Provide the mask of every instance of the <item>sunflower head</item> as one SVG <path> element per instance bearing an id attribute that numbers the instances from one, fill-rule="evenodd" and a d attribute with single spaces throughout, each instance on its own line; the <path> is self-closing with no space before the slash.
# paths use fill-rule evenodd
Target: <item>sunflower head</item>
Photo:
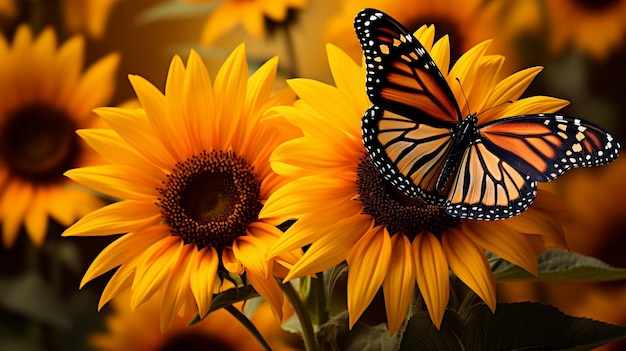
<path id="1" fill-rule="evenodd" d="M 28 26 L 22 25 L 17 29 L 11 46 L 4 37 L 0 37 L 0 89 L 4 98 L 0 102 L 0 218 L 2 222 L 3 242 L 6 248 L 13 245 L 22 224 L 33 242 L 38 246 L 42 243 L 48 229 L 48 216 L 67 227 L 78 217 L 100 206 L 101 202 L 96 197 L 70 184 L 63 174 L 67 169 L 102 162 L 75 134 L 76 129 L 96 126 L 98 121 L 91 110 L 109 99 L 114 89 L 114 74 L 119 61 L 118 54 L 108 55 L 82 73 L 84 41 L 81 37 L 75 36 L 57 48 L 57 38 L 52 28 L 44 29 L 36 38 Z"/>
<path id="2" fill-rule="evenodd" d="M 273 170 L 292 180 L 268 199 L 261 211 L 261 215 L 298 219 L 275 244 L 269 255 L 275 255 L 307 245 L 307 251 L 286 276 L 286 280 L 325 270 L 345 260 L 349 264 L 348 283 L 348 309 L 351 327 L 358 320 L 382 286 L 390 334 L 395 333 L 404 321 L 416 284 L 434 324 L 439 328 L 450 296 L 450 270 L 491 308 L 495 309 L 495 282 L 485 255 L 486 249 L 532 273 L 537 274 L 536 252 L 550 246 L 565 246 L 558 208 L 550 206 L 550 194 L 540 190 L 536 201 L 547 205 L 540 209 L 533 208 L 511 220 L 492 222 L 460 220 L 447 215 L 440 207 L 426 205 L 419 199 L 407 197 L 384 181 L 365 151 L 361 133 L 361 119 L 371 104 L 364 88 L 366 68 L 358 65 L 340 50 L 329 44 L 328 59 L 335 82 L 334 86 L 308 79 L 295 79 L 288 82 L 300 98 L 292 107 L 277 108 L 280 114 L 303 130 L 304 136 L 285 142 L 271 156 Z M 528 113 L 555 111 L 566 104 L 563 100 L 546 97 L 519 98 L 540 69 L 531 68 L 503 78 L 501 69 L 504 57 L 485 54 L 489 41 L 477 45 L 463 55 L 450 67 L 450 47 L 447 35 L 435 43 L 433 26 L 422 26 L 414 35 L 429 52 L 450 86 L 459 105 L 484 112 L 479 115 L 480 122 L 515 114 L 516 110 Z M 468 109 L 461 112 L 471 114 Z"/>
<path id="3" fill-rule="evenodd" d="M 65 174 L 73 180 L 122 200 L 84 217 L 66 231 L 64 235 L 104 235 L 125 233 L 98 256 L 85 275 L 82 284 L 119 265 L 102 295 L 101 306 L 120 291 L 131 287 L 131 307 L 136 308 L 161 289 L 165 290 L 161 328 L 165 329 L 180 309 L 191 303 L 203 317 L 209 311 L 216 277 L 228 279 L 230 274 L 245 274 L 245 280 L 270 302 L 276 315 L 282 316 L 283 295 L 273 275 L 283 275 L 301 254 L 297 249 L 268 261 L 267 250 L 281 234 L 274 218 L 259 214 L 264 202 L 283 183 L 283 179 L 270 169 L 269 155 L 282 142 L 301 134 L 281 117 L 270 113 L 272 107 L 292 104 L 295 95 L 289 88 L 272 93 L 278 58 L 270 59 L 249 77 L 244 45 L 240 45 L 221 67 L 213 84 L 199 55 L 192 50 L 186 66 L 178 56 L 171 61 L 164 94 L 142 77 L 131 76 L 130 80 L 141 105 L 138 109 L 102 108 L 95 111 L 111 126 L 111 130 L 89 129 L 79 131 L 80 136 L 108 161 L 108 165 L 75 169 Z"/>

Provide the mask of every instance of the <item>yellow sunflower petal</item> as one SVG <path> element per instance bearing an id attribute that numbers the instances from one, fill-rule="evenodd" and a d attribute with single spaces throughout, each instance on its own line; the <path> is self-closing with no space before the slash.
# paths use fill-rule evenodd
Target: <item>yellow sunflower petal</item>
<path id="1" fill-rule="evenodd" d="M 191 268 L 190 282 L 191 288 L 200 316 L 206 316 L 211 305 L 213 293 L 213 287 L 217 273 L 219 258 L 214 248 L 206 247 L 200 250 L 192 250 L 189 264 Z"/>
<path id="2" fill-rule="evenodd" d="M 156 178 L 163 175 L 163 171 L 150 162 L 133 148 L 129 147 L 126 143 L 114 130 L 106 129 L 83 129 L 76 132 L 88 145 L 111 163 L 129 166 L 134 166 Z"/>
<path id="3" fill-rule="evenodd" d="M 344 52 L 332 44 L 328 44 L 326 47 L 330 69 L 336 86 L 340 91 L 355 92 L 350 96 L 351 100 L 350 104 L 358 106 L 368 106 L 372 104 L 363 92 L 364 81 L 355 80 L 354 77 L 362 75 L 362 68 L 358 65 Z"/>
<path id="4" fill-rule="evenodd" d="M 108 123 L 107 124 L 119 134 L 128 144 L 153 163 L 159 167 L 165 169 L 170 169 L 176 162 L 158 139 L 154 135 L 152 128 L 147 119 L 143 110 L 133 109 L 109 108 L 98 108 L 93 110 Z"/>
<path id="5" fill-rule="evenodd" d="M 434 235 L 424 232 L 414 238 L 412 245 L 412 255 L 414 259 L 416 280 L 422 297 L 424 301 L 433 324 L 439 329 L 443 319 L 444 314 L 449 298 L 449 270 L 447 260 L 440 242 Z"/>
<path id="6" fill-rule="evenodd" d="M 184 159 L 188 156 L 179 151 L 178 140 L 179 139 L 173 131 L 177 129 L 170 115 L 166 98 L 158 89 L 144 78 L 136 75 L 129 75 L 129 80 L 132 85 L 136 95 L 145 111 L 146 116 L 155 133 L 157 138 L 168 154 L 166 157 L 177 160 Z M 182 66 L 181 58 L 175 57 L 170 66 L 170 70 L 176 69 L 173 67 Z M 168 75 L 168 80 L 174 80 L 179 74 L 172 74 L 172 76 Z M 181 139 L 186 136 L 182 135 Z"/>
<path id="7" fill-rule="evenodd" d="M 282 291 L 274 277 L 270 276 L 265 279 L 254 274 L 246 275 L 250 283 L 261 296 L 268 302 L 272 308 L 273 315 L 279 320 L 282 321 L 283 317 L 283 313 L 282 309 L 284 297 Z"/>
<path id="8" fill-rule="evenodd" d="M 173 145 L 167 145 L 173 148 L 172 153 L 178 159 L 184 159 L 192 155 L 197 148 L 192 136 L 198 132 L 191 129 L 190 120 L 198 119 L 197 116 L 188 114 L 186 104 L 180 102 L 185 102 L 185 84 L 186 70 L 182 59 L 178 56 L 174 56 L 170 64 L 165 87 L 165 92 L 164 101 L 166 105 L 165 113 L 160 117 L 165 119 L 150 119 L 155 125 L 155 129 L 164 136 L 162 138 Z M 174 129 L 179 132 L 173 133 Z M 149 116 L 147 109 L 146 112 Z"/>
<path id="9" fill-rule="evenodd" d="M 432 50 L 430 50 L 430 54 L 433 60 L 436 64 L 440 71 L 443 73 L 444 77 L 448 75 L 449 71 L 450 61 L 450 43 L 449 36 L 446 34 L 436 42 L 433 46 Z"/>
<path id="10" fill-rule="evenodd" d="M 81 36 L 74 36 L 65 42 L 59 49 L 56 56 L 54 65 L 58 68 L 51 73 L 52 77 L 51 80 L 58 81 L 66 82 L 57 86 L 56 96 L 59 103 L 71 101 L 74 92 L 78 83 L 83 65 L 84 38 Z"/>
<path id="11" fill-rule="evenodd" d="M 379 289 L 387 273 L 391 257 L 391 240 L 386 230 L 382 227 L 377 227 L 365 233 L 355 245 L 353 251 L 349 254 L 347 258 L 349 266 L 348 283 L 348 294 L 347 301 L 349 317 L 349 326 L 351 329 L 372 300 Z"/>
<path id="12" fill-rule="evenodd" d="M 341 232 L 345 229 L 360 222 L 367 222 L 368 216 L 360 216 L 359 206 L 354 206 L 354 210 L 347 209 L 343 212 L 344 208 L 326 203 L 332 208 L 336 208 L 338 211 L 330 211 L 327 216 L 316 216 L 314 213 L 309 216 L 303 217 L 294 223 L 273 245 L 269 253 L 270 257 L 280 253 L 290 251 L 296 248 L 301 247 L 312 241 L 316 238 L 320 238 L 323 236 L 315 233 L 316 229 L 311 229 L 311 225 L 316 223 L 322 226 L 327 226 L 335 229 L 342 228 L 336 232 Z M 363 224 L 358 226 L 362 229 L 368 224 Z M 344 198 L 343 201 L 349 201 L 349 199 Z"/>
<path id="13" fill-rule="evenodd" d="M 134 257 L 140 256 L 154 244 L 168 236 L 169 232 L 166 226 L 161 225 L 147 228 L 131 233 L 125 235 L 116 240 L 105 248 L 94 260 L 91 264 L 80 283 L 81 288 L 88 282 L 118 266 L 124 264 Z"/>
<path id="14" fill-rule="evenodd" d="M 298 218 L 301 214 L 310 212 L 315 210 L 319 203 L 325 203 L 326 206 L 333 206 L 337 203 L 341 203 L 350 200 L 355 194 L 355 189 L 349 186 L 344 186 L 335 179 L 329 177 L 319 176 L 311 176 L 313 177 L 304 178 L 289 183 L 272 194 L 261 211 L 260 216 L 266 218 L 292 216 Z"/>
<path id="15" fill-rule="evenodd" d="M 110 235 L 131 232 L 138 229 L 158 224 L 162 220 L 160 214 L 159 208 L 152 202 L 142 201 L 127 200 L 114 203 L 90 213 L 83 217 L 77 222 L 63 232 L 62 236 L 91 236 Z"/>
<path id="16" fill-rule="evenodd" d="M 319 236 L 319 230 L 308 229 L 318 235 L 318 239 L 314 241 L 301 258 L 293 266 L 283 281 L 288 281 L 294 278 L 312 274 L 329 269 L 346 259 L 346 257 L 353 249 L 356 243 L 364 233 L 366 233 L 372 224 L 370 219 L 363 215 L 364 220 L 357 220 L 349 218 L 338 221 L 333 225 L 333 232 L 328 235 Z M 314 226 L 308 225 L 308 228 L 317 228 Z M 304 220 L 302 218 L 299 222 Z"/>
<path id="17" fill-rule="evenodd" d="M 399 329 L 407 315 L 408 308 L 414 292 L 415 283 L 416 279 L 414 269 L 414 261 L 411 249 L 411 242 L 405 235 L 399 234 L 395 234 L 391 239 L 391 247 L 392 253 L 388 272 L 383 283 L 384 298 L 388 324 L 389 334 L 392 335 Z"/>
<path id="18" fill-rule="evenodd" d="M 113 275 L 105 287 L 101 295 L 98 305 L 98 311 L 100 311 L 104 305 L 112 299 L 121 291 L 129 289 L 132 285 L 136 264 L 127 263 L 127 264 L 121 266 Z"/>
<path id="19" fill-rule="evenodd" d="M 248 64 L 245 58 L 246 53 L 244 44 L 240 44 L 231 54 L 226 60 L 219 70 L 215 78 L 214 89 L 216 108 L 218 116 L 229 116 L 222 118 L 216 118 L 220 132 L 221 144 L 223 148 L 228 148 L 238 136 L 242 136 L 242 124 L 239 119 L 243 108 L 244 101 L 241 97 L 245 96 L 247 89 Z"/>
<path id="20" fill-rule="evenodd" d="M 185 73 L 184 98 L 184 104 L 188 113 L 189 135 L 197 140 L 196 143 L 198 149 L 209 149 L 213 140 L 217 138 L 211 133 L 216 133 L 215 129 L 210 127 L 209 118 L 203 118 L 214 110 L 215 105 L 211 80 L 207 69 L 198 53 L 192 49 L 189 55 L 187 66 Z"/>
<path id="21" fill-rule="evenodd" d="M 454 228 L 449 230 L 443 237 L 443 247 L 451 270 L 472 290 L 494 311 L 496 306 L 496 302 L 495 279 L 491 271 L 483 250 L 476 245 L 463 231 Z"/>
<path id="22" fill-rule="evenodd" d="M 500 114 L 503 116 L 513 116 L 525 114 L 540 113 L 552 113 L 561 109 L 570 103 L 566 100 L 543 96 L 531 96 L 533 97 L 524 98 L 516 101 L 511 104 L 507 104 Z"/>
<path id="23" fill-rule="evenodd" d="M 223 249 L 221 257 L 223 267 L 231 273 L 236 274 L 243 274 L 245 270 L 243 265 L 237 258 L 234 253 L 231 247 L 227 247 Z"/>
<path id="24" fill-rule="evenodd" d="M 150 298 L 165 283 L 172 273 L 172 268 L 178 261 L 183 245 L 183 241 L 178 236 L 167 236 L 148 247 L 142 254 L 142 258 L 138 263 L 132 287 L 131 308 L 133 310 Z"/>
<path id="25" fill-rule="evenodd" d="M 510 228 L 505 221 L 500 221 L 491 223 L 487 223 L 478 221 L 467 221 L 463 223 L 464 228 L 463 231 L 471 237 L 471 240 L 479 246 L 486 249 L 512 263 L 523 268 L 532 274 L 538 275 L 538 265 L 535 253 L 531 244 L 527 236 Z"/>
<path id="26" fill-rule="evenodd" d="M 233 243 L 232 249 L 236 259 L 244 266 L 246 271 L 257 276 L 261 279 L 266 280 L 269 276 L 267 261 L 267 247 L 263 241 L 251 236 L 247 235 L 238 237 Z"/>
<path id="27" fill-rule="evenodd" d="M 166 286 L 162 303 L 160 323 L 160 330 L 163 333 L 170 327 L 174 319 L 187 301 L 190 291 L 189 278 L 190 280 L 190 251 L 195 250 L 194 245 L 189 244 L 187 245 L 182 245 L 182 250 L 178 252 L 177 261 L 170 270 L 177 273 L 170 276 Z"/>
<path id="28" fill-rule="evenodd" d="M 83 111 L 88 112 L 96 106 L 100 106 L 110 99 L 114 91 L 114 79 L 102 79 L 105 77 L 113 77 L 120 60 L 120 54 L 113 53 L 106 56 L 95 63 L 83 74 L 76 88 L 76 92 L 72 95 L 70 107 L 79 111 Z"/>
<path id="29" fill-rule="evenodd" d="M 37 190 L 33 196 L 33 200 L 29 209 L 25 214 L 24 223 L 27 232 L 34 245 L 38 247 L 42 245 L 45 238 L 48 227 L 48 213 L 46 209 L 46 205 L 48 200 L 47 195 L 47 191 L 43 190 Z"/>
<path id="30" fill-rule="evenodd" d="M 27 210 L 30 205 L 34 195 L 34 191 L 31 186 L 16 181 L 9 184 L 7 188 L 4 191 L 0 200 L 0 212 L 2 215 L 2 236 L 4 247 L 9 248 L 13 246 L 18 235 L 21 223 Z"/>
<path id="31" fill-rule="evenodd" d="M 261 109 L 268 99 L 272 91 L 278 65 L 278 58 L 277 56 L 270 59 L 266 62 L 256 71 L 249 77 L 248 82 L 246 95 L 244 106 L 244 110 L 254 121 L 261 116 L 255 116 L 259 111 L 263 111 L 266 109 Z"/>
<path id="32" fill-rule="evenodd" d="M 100 166 L 85 167 L 66 171 L 65 175 L 78 183 L 100 192 L 116 198 L 149 201 L 154 201 L 159 195 L 156 189 L 162 185 L 160 181 L 140 172 L 135 168 L 117 165 L 104 165 Z"/>
<path id="33" fill-rule="evenodd" d="M 300 78 L 288 80 L 288 84 L 305 103 L 312 107 L 321 115 L 333 120 L 333 124 L 337 127 L 350 133 L 350 135 L 358 135 L 360 132 L 360 125 L 354 123 L 354 120 L 345 116 L 349 116 L 362 115 L 365 111 L 359 106 L 355 106 L 351 104 L 346 104 L 345 101 L 349 100 L 349 96 L 344 92 L 324 83 L 309 79 Z"/>

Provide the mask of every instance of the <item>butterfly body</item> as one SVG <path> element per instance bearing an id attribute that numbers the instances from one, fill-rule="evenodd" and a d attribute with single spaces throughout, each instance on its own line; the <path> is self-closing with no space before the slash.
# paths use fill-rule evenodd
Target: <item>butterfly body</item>
<path id="1" fill-rule="evenodd" d="M 452 146 L 450 153 L 446 159 L 441 172 L 437 180 L 435 189 L 439 192 L 443 191 L 445 187 L 462 156 L 464 151 L 472 144 L 480 141 L 479 134 L 476 124 L 478 120 L 476 114 L 471 114 L 464 119 L 450 130 L 450 135 Z"/>
<path id="2" fill-rule="evenodd" d="M 385 180 L 408 196 L 418 196 L 430 204 L 444 206 L 449 215 L 460 218 L 493 220 L 509 218 L 525 211 L 537 196 L 537 181 L 545 182 L 555 179 L 571 168 L 596 166 L 612 162 L 619 154 L 620 144 L 605 130 L 592 123 L 578 118 L 556 114 L 530 114 L 506 117 L 484 121 L 475 112 L 463 116 L 446 79 L 421 43 L 394 19 L 376 9 L 364 9 L 355 17 L 355 28 L 364 52 L 367 71 L 366 90 L 373 105 L 365 113 L 362 119 L 363 143 Z"/>

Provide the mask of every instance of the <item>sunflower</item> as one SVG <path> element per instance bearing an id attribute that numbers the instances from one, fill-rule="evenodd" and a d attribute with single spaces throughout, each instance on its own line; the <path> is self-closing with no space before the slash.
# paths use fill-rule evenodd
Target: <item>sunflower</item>
<path id="1" fill-rule="evenodd" d="M 624 44 L 626 32 L 626 1 L 622 0 L 600 1 L 574 0 L 557 0 L 545 2 L 549 26 L 549 43 L 554 52 L 563 51 L 569 44 L 597 59 L 602 59 L 608 56 L 612 49 Z"/>
<path id="2" fill-rule="evenodd" d="M 343 2 L 338 14 L 331 19 L 326 31 L 326 37 L 329 42 L 339 47 L 347 53 L 355 60 L 359 60 L 362 54 L 361 48 L 352 26 L 354 16 L 363 8 L 369 7 L 378 9 L 389 14 L 403 24 L 410 30 L 414 30 L 425 24 L 433 24 L 437 26 L 440 35 L 448 34 L 451 39 L 451 57 L 456 58 L 476 44 L 487 39 L 496 39 L 491 47 L 491 51 L 513 57 L 514 39 L 527 24 L 519 23 L 522 18 L 527 20 L 528 16 L 521 15 L 518 10 L 522 10 L 516 2 L 514 12 L 509 9 L 512 5 L 497 1 L 486 3 L 481 0 L 427 0 L 408 6 L 406 2 L 400 1 L 370 0 L 348 0 Z M 520 16 L 508 16 L 515 12 Z M 528 1 L 519 1 L 523 3 Z"/>
<path id="3" fill-rule="evenodd" d="M 290 11 L 301 9 L 306 6 L 307 0 L 225 0 L 180 0 L 180 1 L 200 3 L 203 2 L 219 2 L 218 7 L 211 14 L 207 20 L 202 34 L 201 41 L 204 44 L 211 44 L 218 38 L 228 31 L 232 29 L 237 25 L 243 25 L 246 31 L 254 37 L 259 38 L 265 34 L 268 27 L 280 23 L 284 23 L 289 21 Z"/>
<path id="4" fill-rule="evenodd" d="M 369 157 L 365 153 L 361 135 L 361 117 L 371 104 L 364 90 L 365 71 L 338 48 L 328 45 L 328 59 L 336 87 L 307 79 L 290 79 L 289 84 L 300 98 L 293 107 L 277 108 L 278 112 L 303 130 L 304 136 L 285 143 L 276 150 L 271 159 L 273 169 L 292 180 L 270 197 L 261 211 L 262 215 L 298 219 L 275 244 L 269 255 L 275 255 L 311 244 L 306 252 L 284 279 L 287 280 L 325 270 L 345 260 L 349 264 L 348 283 L 348 309 L 351 327 L 357 321 L 381 286 L 384 292 L 389 332 L 395 333 L 404 320 L 416 282 L 434 325 L 440 327 L 449 296 L 449 269 L 493 310 L 496 303 L 495 282 L 484 253 L 485 249 L 537 275 L 536 255 L 547 247 L 565 247 L 561 223 L 562 210 L 555 196 L 540 189 L 535 204 L 526 212 L 509 220 L 492 222 L 461 220 L 448 216 L 442 208 L 424 204 L 420 199 L 404 197 L 387 185 Z M 480 114 L 479 118 L 498 118 L 521 111 L 529 113 L 555 111 L 567 103 L 561 100 L 547 97 L 518 98 L 539 72 L 540 68 L 527 69 L 500 80 L 500 70 L 504 57 L 484 54 L 490 42 L 483 42 L 461 57 L 449 72 L 443 71 L 452 87 L 457 77 L 463 82 L 468 102 L 462 101 L 461 106 L 474 106 L 480 111 L 490 110 Z M 435 31 L 433 26 L 421 28 L 416 34 L 440 67 L 447 67 L 450 47 L 446 36 L 433 45 Z M 501 105 L 507 100 L 515 101 L 511 104 Z"/>
<path id="5" fill-rule="evenodd" d="M 99 159 L 75 134 L 75 129 L 95 126 L 98 119 L 91 111 L 94 107 L 106 103 L 113 93 L 114 85 L 114 75 L 119 59 L 118 54 L 111 54 L 91 66 L 86 72 L 82 73 L 84 40 L 77 36 L 70 39 L 57 49 L 57 38 L 52 28 L 44 29 L 36 39 L 28 26 L 22 25 L 17 29 L 11 46 L 4 37 L 0 36 L 0 89 L 2 97 L 0 101 L 0 219 L 2 223 L 2 239 L 5 247 L 12 247 L 23 224 L 28 235 L 35 245 L 40 246 L 47 234 L 49 216 L 64 226 L 68 226 L 79 217 L 101 206 L 101 200 L 64 178 L 62 173 L 71 168 L 97 163 Z"/>
<path id="6" fill-rule="evenodd" d="M 212 312 L 209 316 L 199 323 L 189 326 L 189 321 L 193 319 L 195 312 L 191 309 L 187 308 L 182 315 L 175 318 L 171 326 L 165 333 L 161 333 L 158 322 L 161 311 L 160 303 L 163 297 L 163 292 L 159 291 L 156 296 L 137 308 L 133 313 L 129 307 L 131 295 L 126 291 L 112 301 L 113 312 L 106 316 L 104 322 L 107 331 L 91 335 L 89 341 L 94 350 L 105 351 L 135 351 L 184 350 L 188 351 L 201 350 L 230 350 L 234 351 L 263 350 L 260 344 L 247 329 L 236 320 L 230 313 L 222 309 Z M 261 303 L 254 311 L 251 318 L 265 339 L 273 350 L 291 350 L 282 339 L 285 335 L 277 321 L 273 319 L 272 313 L 265 303 Z M 241 309 L 241 302 L 236 308 Z"/>
<path id="7" fill-rule="evenodd" d="M 212 287 L 216 277 L 228 279 L 228 274 L 239 274 L 271 303 L 277 316 L 282 316 L 283 295 L 273 275 L 282 276 L 298 256 L 299 250 L 266 261 L 266 253 L 281 233 L 269 217 L 259 217 L 259 211 L 267 198 L 283 182 L 269 167 L 269 156 L 276 146 L 300 133 L 280 117 L 265 119 L 268 108 L 283 104 L 291 104 L 294 98 L 292 90 L 284 89 L 272 95 L 271 91 L 277 68 L 277 58 L 270 59 L 249 78 L 244 46 L 240 45 L 229 57 L 219 71 L 213 85 L 199 55 L 191 50 L 186 68 L 180 57 L 175 56 L 170 65 L 164 94 L 143 78 L 136 76 L 129 77 L 142 109 L 100 108 L 95 111 L 111 126 L 112 130 L 92 129 L 78 131 L 79 135 L 111 164 L 66 171 L 68 177 L 97 191 L 122 200 L 87 215 L 65 231 L 63 236 L 97 236 L 125 233 L 102 251 L 87 270 L 80 286 L 119 265 L 102 294 L 99 308 L 122 290 L 132 289 L 131 308 L 135 308 L 147 300 L 159 289 L 166 289 L 162 307 L 161 327 L 164 331 L 184 305 L 194 305 L 202 316 L 206 314 L 212 302 Z"/>
<path id="8" fill-rule="evenodd" d="M 109 15 L 113 7 L 119 0 L 64 0 L 62 5 L 65 24 L 70 32 L 77 32 L 81 31 L 94 38 L 100 38 L 104 33 Z"/>

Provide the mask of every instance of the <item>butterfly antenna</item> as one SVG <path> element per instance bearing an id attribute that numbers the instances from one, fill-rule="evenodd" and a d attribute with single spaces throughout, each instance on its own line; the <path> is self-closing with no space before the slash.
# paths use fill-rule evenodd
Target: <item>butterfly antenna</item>
<path id="1" fill-rule="evenodd" d="M 463 96 L 465 100 L 468 113 L 472 113 L 471 112 L 469 105 L 469 102 L 463 88 L 459 78 L 457 77 L 455 78 L 459 85 Z"/>

